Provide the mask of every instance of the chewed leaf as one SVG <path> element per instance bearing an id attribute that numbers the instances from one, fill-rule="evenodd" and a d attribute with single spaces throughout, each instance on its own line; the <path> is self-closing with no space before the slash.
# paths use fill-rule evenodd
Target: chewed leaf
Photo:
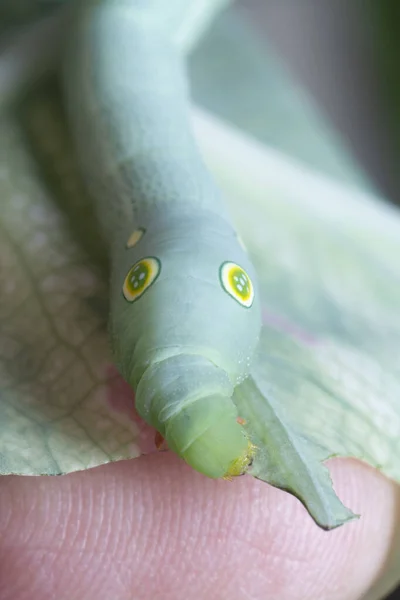
<path id="1" fill-rule="evenodd" d="M 135 416 L 133 408 L 133 395 L 111 366 L 105 322 L 102 313 L 92 307 L 108 294 L 98 270 L 89 263 L 87 255 L 77 244 L 69 229 L 68 221 L 51 201 L 37 171 L 37 165 L 25 148 L 23 131 L 14 121 L 3 118 L 0 123 L 0 192 L 2 203 L 0 218 L 0 422 L 1 472 L 21 474 L 58 474 L 86 468 L 122 458 L 134 457 L 154 449 L 142 424 Z"/>
<path id="2" fill-rule="evenodd" d="M 333 490 L 328 470 L 320 461 L 324 450 L 316 446 L 308 439 L 303 438 L 292 426 L 289 420 L 290 416 L 282 405 L 276 401 L 264 382 L 261 387 L 250 377 L 235 390 L 235 399 L 239 412 L 246 420 L 246 426 L 253 442 L 258 449 L 252 466 L 248 473 L 294 495 L 301 501 L 319 526 L 328 530 L 339 526 L 356 517 L 352 512 L 343 506 Z"/>
<path id="3" fill-rule="evenodd" d="M 267 383 L 271 397 L 290 419 L 297 433 L 327 450 L 324 459 L 331 455 L 350 456 L 364 460 L 395 480 L 400 481 L 400 382 L 399 358 L 400 338 L 400 271 L 398 258 L 400 253 L 400 217 L 397 211 L 372 197 L 344 187 L 295 163 L 202 113 L 195 112 L 195 124 L 207 161 L 225 190 L 240 234 L 256 266 L 264 309 L 264 324 L 257 363 L 252 373 L 258 385 L 260 378 Z"/>

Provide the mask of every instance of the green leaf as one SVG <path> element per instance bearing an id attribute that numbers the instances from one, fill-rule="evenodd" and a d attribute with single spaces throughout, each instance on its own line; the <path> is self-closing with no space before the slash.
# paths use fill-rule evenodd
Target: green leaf
<path id="1" fill-rule="evenodd" d="M 240 413 L 247 421 L 248 432 L 260 450 L 251 473 L 294 494 L 303 502 L 318 524 L 327 529 L 337 526 L 352 518 L 352 514 L 340 504 L 333 492 L 328 474 L 321 462 L 332 456 L 352 456 L 367 462 L 395 480 L 400 481 L 400 367 L 398 350 L 400 346 L 400 271 L 398 261 L 400 250 L 400 219 L 397 211 L 370 196 L 350 190 L 330 179 L 312 172 L 201 111 L 194 111 L 194 125 L 206 160 L 226 193 L 237 227 L 255 265 L 261 290 L 264 325 L 252 378 L 237 390 L 236 399 Z"/>
<path id="2" fill-rule="evenodd" d="M 0 276 L 2 291 L 0 298 L 0 424 L 1 472 L 23 474 L 57 474 L 90 467 L 121 458 L 138 456 L 143 432 L 134 419 L 132 397 L 127 395 L 125 408 L 115 410 L 116 398 L 112 397 L 119 384 L 109 356 L 104 318 L 93 307 L 93 302 L 107 296 L 107 290 L 98 272 L 77 244 L 69 229 L 68 220 L 52 201 L 51 195 L 41 179 L 33 156 L 28 152 L 23 131 L 20 125 L 12 119 L 3 117 L 0 121 L 0 191 L 2 206 L 0 218 Z M 70 183 L 67 176 L 63 181 L 66 186 Z"/>
<path id="3" fill-rule="evenodd" d="M 259 479 L 266 481 L 272 485 L 288 492 L 297 497 L 305 506 L 318 525 L 327 530 L 333 529 L 355 518 L 352 512 L 344 507 L 333 490 L 329 472 L 320 462 L 325 455 L 325 449 L 320 448 L 302 436 L 293 428 L 283 405 L 277 402 L 270 390 L 270 385 L 264 382 L 260 387 L 253 378 L 249 377 L 235 391 L 235 399 L 240 415 L 247 421 L 247 428 L 250 432 L 252 441 L 259 450 L 256 455 L 249 473 Z"/>
<path id="4" fill-rule="evenodd" d="M 307 170 L 279 153 L 270 150 L 201 111 L 194 112 L 195 127 L 204 155 L 228 197 L 234 219 L 257 269 L 264 310 L 264 325 L 254 377 L 268 382 L 270 397 L 280 405 L 298 433 L 326 451 L 323 459 L 333 455 L 352 456 L 363 460 L 400 482 L 400 367 L 399 358 L 400 336 L 400 272 L 398 258 L 400 251 L 400 218 L 397 210 L 365 194 L 351 191 L 331 180 Z"/>

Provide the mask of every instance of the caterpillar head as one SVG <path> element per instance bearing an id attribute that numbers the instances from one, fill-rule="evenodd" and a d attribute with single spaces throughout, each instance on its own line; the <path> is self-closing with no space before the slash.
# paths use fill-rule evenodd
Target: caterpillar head
<path id="1" fill-rule="evenodd" d="M 152 222 L 152 233 L 147 229 L 146 234 L 135 233 L 132 238 L 139 239 L 122 268 L 119 260 L 113 299 L 112 322 L 116 351 L 122 373 L 136 391 L 136 406 L 139 413 L 167 439 L 168 445 L 196 469 L 212 477 L 230 477 L 244 472 L 253 456 L 254 448 L 237 419 L 238 415 L 232 399 L 234 387 L 246 377 L 261 328 L 260 309 L 253 267 L 230 227 L 223 221 L 219 224 L 202 215 L 181 217 L 157 228 Z"/>

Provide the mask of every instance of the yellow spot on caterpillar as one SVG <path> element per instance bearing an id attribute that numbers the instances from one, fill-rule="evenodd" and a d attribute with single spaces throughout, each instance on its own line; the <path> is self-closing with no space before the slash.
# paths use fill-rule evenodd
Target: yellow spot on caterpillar
<path id="1" fill-rule="evenodd" d="M 235 263 L 231 262 L 224 262 L 220 268 L 220 277 L 221 283 L 225 291 L 244 307 L 250 308 L 254 299 L 254 290 L 252 282 L 250 278 L 244 269 Z"/>
<path id="2" fill-rule="evenodd" d="M 155 282 L 161 271 L 161 262 L 156 257 L 147 257 L 140 260 L 132 266 L 124 280 L 123 289 L 123 294 L 127 301 L 133 302 L 140 298 L 147 289 Z"/>
<path id="3" fill-rule="evenodd" d="M 249 439 L 248 445 L 244 453 L 234 460 L 231 463 L 228 470 L 223 477 L 224 481 L 225 480 L 231 481 L 235 477 L 242 475 L 247 471 L 253 460 L 256 453 L 257 448 Z"/>
<path id="4" fill-rule="evenodd" d="M 242 417 L 238 416 L 236 420 L 238 424 L 243 426 L 246 425 L 246 419 L 245 419 Z"/>
<path id="5" fill-rule="evenodd" d="M 139 228 L 135 230 L 134 230 L 130 236 L 126 244 L 127 248 L 131 248 L 135 246 L 140 240 L 143 236 L 145 234 L 146 230 L 145 228 Z"/>

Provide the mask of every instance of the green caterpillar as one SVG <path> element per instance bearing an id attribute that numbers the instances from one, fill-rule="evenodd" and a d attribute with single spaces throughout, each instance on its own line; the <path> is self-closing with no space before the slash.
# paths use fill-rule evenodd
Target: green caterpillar
<path id="1" fill-rule="evenodd" d="M 137 412 L 166 439 L 169 447 L 195 469 L 212 478 L 236 476 L 245 472 L 255 452 L 232 399 L 234 388 L 247 376 L 261 329 L 261 314 L 254 268 L 240 244 L 220 194 L 202 160 L 191 133 L 188 106 L 188 95 L 183 60 L 162 17 L 160 0 L 135 0 L 129 3 L 110 0 L 80 2 L 65 53 L 64 85 L 67 111 L 85 181 L 96 205 L 97 213 L 109 250 L 111 265 L 111 307 L 110 326 L 112 346 L 119 370 L 135 391 Z"/>

